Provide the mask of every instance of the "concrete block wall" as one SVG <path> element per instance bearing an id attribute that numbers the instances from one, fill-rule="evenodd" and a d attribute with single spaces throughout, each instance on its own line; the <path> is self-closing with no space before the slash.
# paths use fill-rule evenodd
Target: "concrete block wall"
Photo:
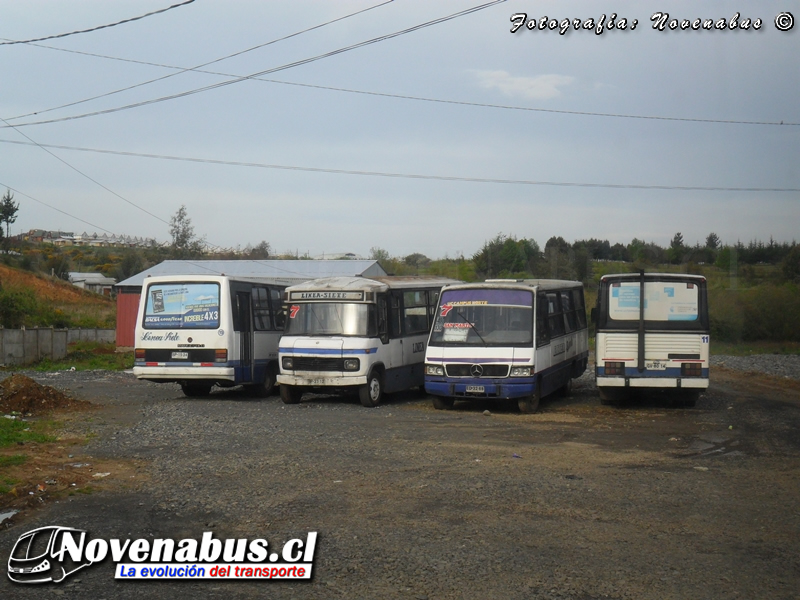
<path id="1" fill-rule="evenodd" d="M 23 329 L 8 329 L 0 328 L 0 364 L 7 365 L 20 365 L 29 364 L 47 358 L 58 360 L 66 357 L 69 343 L 80 341 L 88 341 L 106 343 L 115 343 L 116 331 L 112 329 L 59 329 L 45 328 Z"/>

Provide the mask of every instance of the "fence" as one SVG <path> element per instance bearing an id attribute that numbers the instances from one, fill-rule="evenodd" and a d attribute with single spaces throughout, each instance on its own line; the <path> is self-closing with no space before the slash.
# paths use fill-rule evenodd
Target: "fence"
<path id="1" fill-rule="evenodd" d="M 31 329 L 0 329 L 0 363 L 7 365 L 29 364 L 45 358 L 56 360 L 66 357 L 68 344 L 77 341 L 93 341 L 105 343 L 115 343 L 115 329 L 71 329 L 33 328 Z"/>

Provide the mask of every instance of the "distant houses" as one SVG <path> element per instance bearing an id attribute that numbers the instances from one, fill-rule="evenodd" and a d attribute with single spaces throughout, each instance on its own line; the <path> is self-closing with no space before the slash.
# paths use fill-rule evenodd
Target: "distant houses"
<path id="1" fill-rule="evenodd" d="M 80 234 L 64 231 L 52 231 L 40 229 L 32 229 L 27 234 L 23 234 L 22 238 L 27 241 L 52 244 L 56 246 L 122 247 L 139 248 L 159 245 L 155 239 L 135 236 L 100 234 L 96 233 L 88 234 L 84 232 Z"/>
<path id="2" fill-rule="evenodd" d="M 118 281 L 112 277 L 107 277 L 101 273 L 80 273 L 73 271 L 67 274 L 67 278 L 72 285 L 79 288 L 107 296 L 111 296 L 111 290 Z"/>

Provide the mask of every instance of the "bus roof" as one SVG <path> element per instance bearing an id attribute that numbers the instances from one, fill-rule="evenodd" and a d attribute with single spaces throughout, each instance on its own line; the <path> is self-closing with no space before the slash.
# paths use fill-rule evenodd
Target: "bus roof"
<path id="1" fill-rule="evenodd" d="M 382 276 L 378 277 L 332 277 L 312 280 L 301 284 L 293 285 L 286 292 L 299 291 L 361 290 L 378 292 L 390 289 L 404 289 L 424 287 L 442 287 L 449 284 L 461 283 L 457 280 L 439 277 L 425 276 Z"/>
<path id="2" fill-rule="evenodd" d="M 185 275 L 172 275 L 150 276 L 145 277 L 143 281 L 143 285 L 176 283 L 188 283 L 219 282 L 224 280 L 246 282 L 250 283 L 289 286 L 297 283 L 297 279 L 274 277 L 260 277 L 232 276 L 210 273 L 206 275 L 199 274 Z"/>
<path id="3" fill-rule="evenodd" d="M 491 279 L 484 282 L 464 283 L 453 285 L 448 285 L 446 289 L 495 289 L 499 288 L 520 289 L 527 289 L 536 288 L 544 291 L 551 290 L 582 288 L 583 284 L 579 281 L 548 279 Z"/>
<path id="4" fill-rule="evenodd" d="M 684 280 L 706 281 L 705 277 L 701 275 L 674 273 L 651 273 L 645 272 L 644 274 L 646 278 Z M 641 277 L 641 273 L 623 273 L 619 274 L 609 274 L 601 276 L 601 281 L 609 279 L 638 279 Z"/>

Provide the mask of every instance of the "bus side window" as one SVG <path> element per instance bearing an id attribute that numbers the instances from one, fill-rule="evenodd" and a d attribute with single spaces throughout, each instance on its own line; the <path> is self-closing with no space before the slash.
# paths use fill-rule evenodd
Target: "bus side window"
<path id="1" fill-rule="evenodd" d="M 282 290 L 278 288 L 270 288 L 270 296 L 272 313 L 274 318 L 275 328 L 277 330 L 283 330 L 285 326 L 285 319 L 286 317 L 283 305 L 282 298 L 283 297 Z"/>
<path id="2" fill-rule="evenodd" d="M 401 294 L 399 291 L 392 291 L 390 294 L 389 321 L 390 325 L 389 330 L 389 334 L 391 338 L 399 338 L 402 334 Z"/>
<path id="3" fill-rule="evenodd" d="M 439 294 L 439 290 L 434 291 L 429 291 L 428 295 L 429 301 L 428 307 L 429 317 L 429 323 L 434 323 L 436 316 L 436 311 L 438 304 Z"/>
<path id="4" fill-rule="evenodd" d="M 428 323 L 427 294 L 424 290 L 403 292 L 403 313 L 404 329 L 406 334 L 419 334 L 426 333 L 429 329 Z"/>
<path id="5" fill-rule="evenodd" d="M 577 324 L 571 292 L 567 290 L 560 292 L 560 296 L 561 304 L 564 315 L 564 320 L 567 334 L 576 330 Z"/>
<path id="6" fill-rule="evenodd" d="M 537 347 L 545 345 L 549 343 L 549 338 L 547 318 L 547 313 L 548 305 L 546 297 L 542 294 L 537 297 L 537 311 L 536 318 L 537 340 Z"/>
<path id="7" fill-rule="evenodd" d="M 575 309 L 579 328 L 582 329 L 586 328 L 587 324 L 586 313 L 584 299 L 583 289 L 572 290 L 573 298 L 573 302 Z"/>
<path id="8" fill-rule="evenodd" d="M 558 294 L 557 292 L 547 293 L 548 316 L 549 328 L 551 338 L 564 335 L 564 321 L 559 302 Z"/>
<path id="9" fill-rule="evenodd" d="M 388 321 L 388 310 L 387 299 L 385 295 L 379 295 L 377 301 L 377 321 L 378 335 L 384 345 L 389 342 Z"/>
<path id="10" fill-rule="evenodd" d="M 268 292 L 267 288 L 261 287 L 253 287 L 252 290 L 253 315 L 254 319 L 254 329 L 257 331 L 268 331 L 273 329 L 270 312 Z"/>

